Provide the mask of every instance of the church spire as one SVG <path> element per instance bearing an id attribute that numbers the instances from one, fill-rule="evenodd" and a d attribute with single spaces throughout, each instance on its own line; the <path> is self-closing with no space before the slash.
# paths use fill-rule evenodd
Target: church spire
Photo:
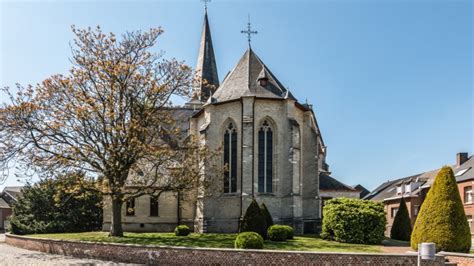
<path id="1" fill-rule="evenodd" d="M 217 71 L 216 63 L 210 30 L 207 11 L 207 6 L 205 12 L 203 27 L 197 62 L 196 71 L 196 76 L 200 79 L 198 85 L 196 89 L 198 93 L 197 98 L 202 102 L 206 102 L 211 95 L 212 95 L 219 85 L 219 81 Z"/>

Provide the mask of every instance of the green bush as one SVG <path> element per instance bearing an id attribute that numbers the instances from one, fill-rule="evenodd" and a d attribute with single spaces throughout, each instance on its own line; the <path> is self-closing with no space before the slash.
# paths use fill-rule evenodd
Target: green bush
<path id="1" fill-rule="evenodd" d="M 383 202 L 378 202 L 358 199 L 338 198 L 329 200 L 326 203 L 323 210 L 323 223 L 321 236 L 325 239 L 334 240 L 341 242 L 364 244 L 379 244 L 384 238 L 386 220 Z"/>
<path id="2" fill-rule="evenodd" d="M 267 230 L 268 232 L 268 228 L 272 226 L 274 224 L 273 221 L 272 217 L 268 209 L 264 203 L 262 203 L 260 207 L 262 213 L 265 217 L 266 224 Z"/>
<path id="3" fill-rule="evenodd" d="M 234 244 L 235 248 L 244 249 L 263 249 L 264 243 L 264 241 L 260 234 L 253 232 L 244 232 L 237 235 L 236 239 Z"/>
<path id="4" fill-rule="evenodd" d="M 268 234 L 268 238 L 273 241 L 285 241 L 287 238 L 287 229 L 282 225 L 273 225 L 269 227 L 267 233 Z"/>
<path id="5" fill-rule="evenodd" d="M 247 209 L 240 226 L 240 232 L 255 232 L 261 235 L 263 239 L 267 239 L 267 228 L 265 218 L 258 204 L 254 198 Z"/>
<path id="6" fill-rule="evenodd" d="M 189 227 L 185 225 L 179 225 L 175 228 L 174 232 L 176 236 L 187 236 L 189 235 L 191 231 Z"/>
<path id="7" fill-rule="evenodd" d="M 393 239 L 405 241 L 410 241 L 412 230 L 411 222 L 406 204 L 404 198 L 402 198 L 391 229 L 390 236 Z"/>
<path id="8" fill-rule="evenodd" d="M 43 179 L 34 184 L 27 184 L 22 190 L 22 195 L 13 206 L 13 214 L 10 219 L 10 225 L 9 230 L 14 234 L 31 234 L 50 233 L 73 232 L 96 231 L 101 230 L 103 221 L 102 216 L 102 196 L 92 188 L 96 185 L 96 181 L 87 178 L 81 173 L 70 173 L 47 179 Z"/>
<path id="9" fill-rule="evenodd" d="M 457 252 L 469 252 L 471 247 L 471 238 L 470 229 L 466 217 L 458 189 L 454 174 L 451 168 L 446 166 L 439 171 L 434 182 L 429 191 L 422 205 L 411 236 L 411 248 L 417 249 L 418 244 L 424 242 L 434 242 L 438 251 Z"/>
<path id="10" fill-rule="evenodd" d="M 282 225 L 283 227 L 287 232 L 287 239 L 293 239 L 294 237 L 294 231 L 293 227 L 286 225 Z"/>

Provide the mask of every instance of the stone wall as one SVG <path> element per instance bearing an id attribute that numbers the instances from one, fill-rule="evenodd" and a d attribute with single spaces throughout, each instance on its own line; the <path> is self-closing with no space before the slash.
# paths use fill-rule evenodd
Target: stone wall
<path id="1" fill-rule="evenodd" d="M 254 250 L 217 249 L 174 247 L 142 246 L 127 244 L 112 244 L 84 242 L 42 239 L 6 234 L 6 243 L 10 245 L 31 250 L 78 257 L 108 260 L 119 262 L 142 264 L 187 265 L 305 265 L 416 265 L 417 259 L 416 255 L 409 254 L 355 253 L 333 253 L 309 252 Z M 444 256 L 437 256 L 436 261 L 426 261 L 422 265 L 444 265 Z"/>

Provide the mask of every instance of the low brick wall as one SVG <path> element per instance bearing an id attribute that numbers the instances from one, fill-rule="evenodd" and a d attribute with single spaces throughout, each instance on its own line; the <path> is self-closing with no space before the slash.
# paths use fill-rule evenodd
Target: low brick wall
<path id="1" fill-rule="evenodd" d="M 144 264 L 177 265 L 266 265 L 416 265 L 417 261 L 416 255 L 410 254 L 356 253 L 303 252 L 289 251 L 247 250 L 223 249 L 197 248 L 150 246 L 143 246 L 128 244 L 113 244 L 57 240 L 35 238 L 6 234 L 6 243 L 10 245 L 31 250 L 78 257 L 108 260 L 120 262 Z M 426 261 L 422 265 L 444 265 L 444 256 L 437 256 L 436 261 Z"/>
<path id="2" fill-rule="evenodd" d="M 451 262 L 457 263 L 458 266 L 470 266 L 474 265 L 474 255 L 470 254 L 457 253 L 445 252 L 440 252 L 443 256 Z"/>

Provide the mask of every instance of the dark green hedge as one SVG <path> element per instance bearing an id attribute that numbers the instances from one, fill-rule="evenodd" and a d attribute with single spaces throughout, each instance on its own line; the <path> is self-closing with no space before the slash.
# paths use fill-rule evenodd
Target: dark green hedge
<path id="1" fill-rule="evenodd" d="M 240 232 L 255 232 L 261 235 L 263 239 L 267 239 L 267 231 L 266 218 L 255 199 L 253 199 L 247 209 L 242 221 L 240 225 Z"/>
<path id="2" fill-rule="evenodd" d="M 411 248 L 417 249 L 418 244 L 424 242 L 434 242 L 438 251 L 457 252 L 469 252 L 471 247 L 471 237 L 470 230 L 464 210 L 453 171 L 450 167 L 443 167 L 439 172 L 422 205 L 411 235 Z"/>
<path id="3" fill-rule="evenodd" d="M 411 222 L 406 204 L 404 198 L 402 198 L 391 229 L 390 236 L 393 239 L 405 241 L 410 241 L 412 230 Z"/>
<path id="4" fill-rule="evenodd" d="M 94 187 L 94 180 L 86 178 L 82 173 L 70 173 L 53 178 L 41 180 L 34 184 L 27 184 L 22 190 L 22 197 L 13 205 L 13 214 L 10 218 L 10 231 L 15 234 L 33 234 L 50 233 L 73 232 L 96 231 L 101 230 L 102 226 L 102 196 L 97 192 L 88 188 Z"/>
<path id="5" fill-rule="evenodd" d="M 384 233 L 386 224 L 386 220 L 383 203 L 358 199 L 339 198 L 328 200 L 325 205 L 323 212 L 323 226 L 321 235 L 324 239 L 335 240 L 341 242 L 367 244 L 379 244 L 384 238 Z"/>

